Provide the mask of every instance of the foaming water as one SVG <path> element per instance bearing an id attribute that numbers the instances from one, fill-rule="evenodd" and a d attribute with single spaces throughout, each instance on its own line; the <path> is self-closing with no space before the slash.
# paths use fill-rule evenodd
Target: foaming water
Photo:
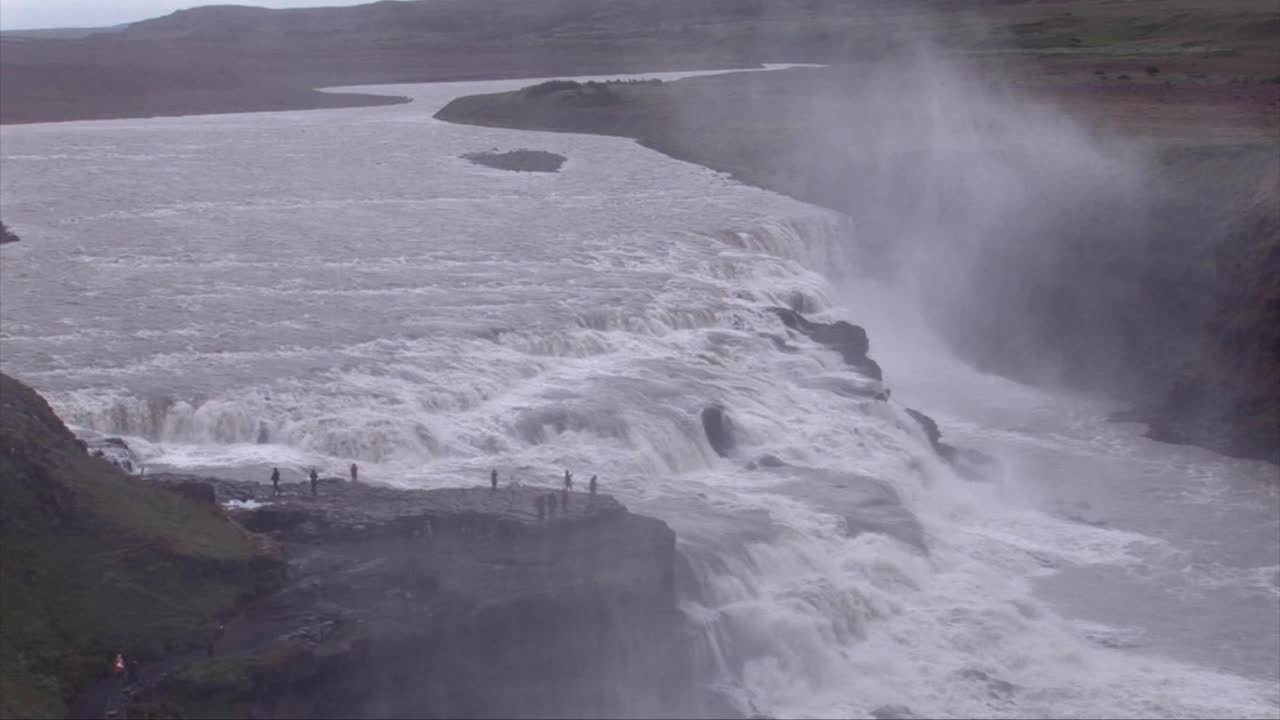
<path id="1" fill-rule="evenodd" d="M 894 703 L 928 716 L 1273 716 L 1280 710 L 1275 686 L 1258 679 L 1270 660 L 1260 649 L 1237 664 L 1152 642 L 1152 635 L 1171 631 L 1126 623 L 1129 617 L 1088 612 L 1052 586 L 1093 573 L 1170 575 L 1186 549 L 1157 523 L 1093 511 L 1101 498 L 1058 497 L 1046 480 L 1111 468 L 1112 476 L 1183 467 L 1170 486 L 1214 487 L 1208 478 L 1259 473 L 1145 446 L 1126 430 L 1098 424 L 1100 408 L 975 374 L 951 358 L 913 313 L 910 302 L 857 279 L 864 268 L 847 220 L 618 139 L 443 125 L 429 115 L 454 96 L 523 86 L 526 82 L 444 84 L 385 88 L 416 99 L 387 108 L 119 121 L 2 128 L 4 215 L 25 241 L 5 248 L 5 282 L 0 286 L 0 363 L 48 396 L 62 417 L 83 431 L 126 436 L 149 464 L 263 479 L 267 467 L 337 473 L 357 461 L 363 478 L 416 488 L 483 480 L 496 466 L 505 480 L 552 484 L 564 467 L 595 474 L 636 511 L 662 516 L 678 534 L 687 566 L 681 601 L 699 627 L 724 690 L 744 707 L 782 716 L 857 717 Z M 849 370 L 840 357 L 787 332 L 769 308 L 781 304 L 869 325 L 873 352 L 894 392 L 890 402 L 873 399 L 880 383 Z M 1268 569 L 1280 564 L 1266 549 L 1246 563 L 1196 555 L 1194 577 L 1229 596 L 1247 583 L 1272 605 L 1249 605 L 1245 616 L 1266 631 L 1265 611 L 1276 603 Z M 959 476 L 936 457 L 906 407 L 912 405 L 936 415 L 950 441 L 989 452 L 997 459 L 978 483 Z M 560 153 L 568 158 L 560 174 L 507 173 L 461 160 L 460 154 L 521 146 Z M 737 448 L 720 458 L 705 439 L 699 412 L 712 403 L 728 409 Z"/>

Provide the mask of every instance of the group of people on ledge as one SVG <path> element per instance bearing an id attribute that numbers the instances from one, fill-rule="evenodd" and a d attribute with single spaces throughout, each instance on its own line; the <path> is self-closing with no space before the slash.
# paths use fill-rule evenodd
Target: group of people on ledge
<path id="1" fill-rule="evenodd" d="M 542 493 L 535 496 L 534 503 L 538 520 L 543 520 L 549 515 L 555 514 L 560 507 L 568 511 L 571 495 L 573 488 L 573 473 L 566 469 L 564 473 L 563 487 L 559 499 L 554 492 Z M 588 488 L 591 496 L 596 496 L 598 488 L 598 480 L 596 475 L 592 475 L 589 481 Z M 498 469 L 492 469 L 490 476 L 491 490 L 496 491 L 498 487 Z"/>
<path id="2" fill-rule="evenodd" d="M 280 485 L 281 474 L 278 467 L 273 467 L 270 479 L 271 479 L 273 495 L 278 496 L 283 494 Z M 317 468 L 312 467 L 309 472 L 308 477 L 312 496 L 317 496 L 319 479 Z M 356 463 L 352 463 L 349 468 L 351 482 L 355 483 L 358 482 L 358 475 L 359 469 Z"/>
<path id="3" fill-rule="evenodd" d="M 543 520 L 549 515 L 555 514 L 560 507 L 568 509 L 573 488 L 573 474 L 567 468 L 564 473 L 563 486 L 559 499 L 554 492 L 538 494 L 535 498 L 534 503 L 538 519 Z M 283 494 L 280 485 L 281 475 L 278 467 L 273 467 L 271 475 L 272 491 L 275 497 Z M 312 496 L 318 496 L 319 475 L 316 467 L 311 467 L 308 476 Z M 595 496 L 598 489 L 598 476 L 593 474 L 590 479 L 588 485 L 590 495 Z M 356 463 L 352 463 L 349 468 L 351 482 L 358 483 L 359 468 Z M 498 490 L 498 472 L 496 468 L 491 471 L 490 478 L 491 490 Z"/>

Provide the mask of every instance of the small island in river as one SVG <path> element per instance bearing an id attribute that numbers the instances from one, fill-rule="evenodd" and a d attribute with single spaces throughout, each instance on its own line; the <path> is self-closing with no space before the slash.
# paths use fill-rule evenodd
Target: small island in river
<path id="1" fill-rule="evenodd" d="M 499 169 L 522 172 L 558 172 L 567 158 L 561 155 L 545 151 L 525 149 L 519 149 L 506 152 L 491 151 L 467 153 L 460 156 L 474 163 Z"/>

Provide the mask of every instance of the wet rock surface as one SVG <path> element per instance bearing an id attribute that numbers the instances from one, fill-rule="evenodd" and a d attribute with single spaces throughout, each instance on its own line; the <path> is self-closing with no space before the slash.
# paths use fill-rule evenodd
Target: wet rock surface
<path id="1" fill-rule="evenodd" d="M 721 457 L 728 457 L 736 446 L 733 430 L 733 426 L 726 410 L 722 406 L 714 405 L 703 409 L 701 413 L 701 421 L 707 438 L 713 450 Z"/>
<path id="2" fill-rule="evenodd" d="M 779 307 L 772 309 L 787 328 L 808 337 L 815 342 L 839 353 L 846 363 L 861 373 L 877 380 L 882 380 L 882 372 L 879 364 L 869 357 L 869 340 L 866 332 L 862 327 L 843 321 L 828 323 L 811 321 L 792 309 Z"/>

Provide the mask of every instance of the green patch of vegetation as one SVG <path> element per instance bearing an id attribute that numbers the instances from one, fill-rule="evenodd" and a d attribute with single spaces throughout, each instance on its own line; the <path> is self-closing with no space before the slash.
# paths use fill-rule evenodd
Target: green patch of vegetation
<path id="1" fill-rule="evenodd" d="M 201 646 L 218 621 L 242 601 L 273 586 L 281 576 L 281 566 L 258 546 L 253 537 L 216 510 L 122 473 L 104 461 L 90 457 L 37 393 L 10 377 L 0 374 L 0 617 L 0 717 L 64 717 L 77 692 L 88 683 L 107 674 L 117 651 L 145 661 Z"/>

